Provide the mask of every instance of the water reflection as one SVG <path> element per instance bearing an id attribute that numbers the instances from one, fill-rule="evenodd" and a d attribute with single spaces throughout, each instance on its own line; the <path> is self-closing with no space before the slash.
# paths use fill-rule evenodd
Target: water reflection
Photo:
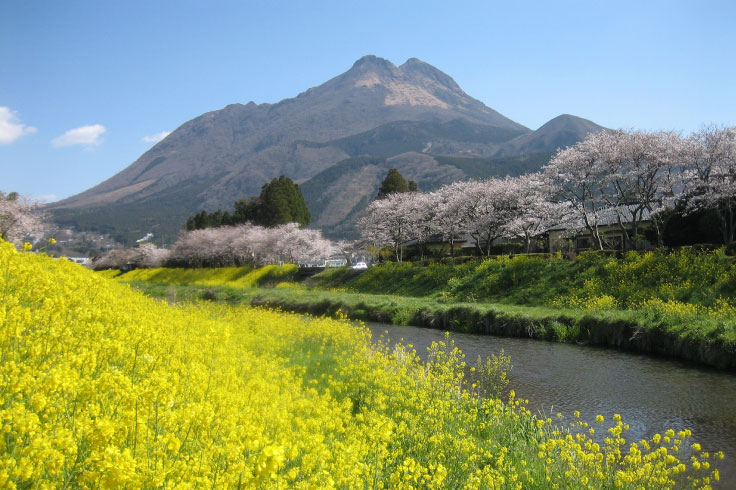
<path id="1" fill-rule="evenodd" d="M 619 413 L 631 427 L 626 439 L 630 441 L 648 438 L 669 428 L 677 430 L 687 428 L 693 431 L 693 438 L 707 451 L 724 450 L 727 458 L 719 462 L 722 483 L 718 488 L 736 488 L 736 374 L 696 368 L 674 361 L 624 353 L 612 350 L 524 339 L 453 333 L 452 338 L 465 353 L 467 363 L 473 366 L 478 355 L 484 358 L 503 349 L 510 356 L 513 367 L 509 377 L 511 386 L 520 398 L 529 399 L 529 410 L 547 414 L 561 412 L 570 420 L 573 411 L 579 410 L 585 420 L 591 421 L 600 413 L 610 422 L 614 413 Z M 420 356 L 426 355 L 426 347 L 444 338 L 444 331 L 369 323 L 375 341 L 385 330 L 392 341 L 404 339 L 404 343 L 413 344 Z"/>

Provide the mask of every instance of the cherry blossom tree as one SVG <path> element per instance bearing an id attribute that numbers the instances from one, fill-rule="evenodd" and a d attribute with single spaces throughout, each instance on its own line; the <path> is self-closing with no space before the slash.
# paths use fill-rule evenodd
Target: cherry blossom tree
<path id="1" fill-rule="evenodd" d="M 120 269 L 126 266 L 132 258 L 134 253 L 132 249 L 113 249 L 93 261 L 90 265 L 91 268 L 95 270 L 116 269 Z"/>
<path id="2" fill-rule="evenodd" d="M 210 228 L 181 232 L 172 250 L 171 257 L 172 262 L 185 266 L 194 267 L 216 267 L 240 265 L 234 250 L 234 239 L 238 236 L 234 227 L 222 227 L 218 228 Z"/>
<path id="3" fill-rule="evenodd" d="M 293 262 L 309 259 L 320 259 L 329 257 L 334 249 L 332 242 L 323 238 L 319 230 L 303 229 L 296 223 L 290 223 L 271 228 L 246 224 L 186 231 L 181 233 L 171 253 L 170 260 L 174 263 L 196 267 L 211 266 L 209 267 L 237 266 L 247 264 L 257 266 L 282 262 Z"/>
<path id="4" fill-rule="evenodd" d="M 129 260 L 137 267 L 146 268 L 151 268 L 162 267 L 168 259 L 170 255 L 170 250 L 156 247 L 153 243 L 145 243 L 133 249 L 132 248 Z"/>
<path id="5" fill-rule="evenodd" d="M 436 214 L 436 208 L 431 194 L 414 191 L 411 196 L 400 201 L 404 207 L 403 213 L 409 218 L 409 232 L 413 235 L 409 238 L 413 239 L 420 252 L 420 259 L 424 260 L 425 246 L 429 239 L 437 234 L 437 232 L 434 222 Z"/>
<path id="6" fill-rule="evenodd" d="M 466 230 L 474 239 L 479 252 L 489 256 L 494 240 L 505 235 L 505 227 L 515 214 L 515 197 L 513 193 L 514 187 L 510 185 L 514 180 L 508 177 L 504 179 L 489 179 L 481 181 L 472 181 L 460 183 L 456 186 L 462 197 L 464 213 L 463 223 Z"/>
<path id="7" fill-rule="evenodd" d="M 573 146 L 559 151 L 548 165 L 544 167 L 544 175 L 552 187 L 552 191 L 559 200 L 568 202 L 572 211 L 583 227 L 587 228 L 599 249 L 603 248 L 604 242 L 599 229 L 602 217 L 614 213 L 622 232 L 627 247 L 631 245 L 633 237 L 638 234 L 642 221 L 651 218 L 658 242 L 662 246 L 662 217 L 665 210 L 673 206 L 682 183 L 682 139 L 675 132 L 653 132 L 617 130 L 595 133 Z"/>
<path id="8" fill-rule="evenodd" d="M 503 226 L 504 235 L 511 238 L 518 238 L 524 241 L 526 253 L 529 253 L 532 240 L 544 234 L 554 225 L 558 224 L 564 220 L 565 215 L 569 214 L 568 203 L 564 202 L 554 202 L 550 200 L 550 190 L 545 180 L 540 173 L 533 173 L 514 178 L 504 179 L 503 184 L 509 195 L 513 212 Z"/>
<path id="9" fill-rule="evenodd" d="M 433 230 L 450 244 L 450 255 L 454 257 L 455 241 L 463 235 L 469 232 L 468 223 L 470 202 L 467 194 L 468 182 L 455 182 L 441 188 L 434 192 L 430 193 L 429 202 L 434 211 L 431 221 Z"/>
<path id="10" fill-rule="evenodd" d="M 0 239 L 2 239 L 19 245 L 25 238 L 29 237 L 33 240 L 39 240 L 45 231 L 44 216 L 40 211 L 38 203 L 28 198 L 12 192 L 7 195 L 0 191 Z"/>
<path id="11" fill-rule="evenodd" d="M 648 217 L 652 220 L 659 247 L 663 245 L 661 236 L 663 229 L 661 218 L 665 210 L 673 207 L 682 179 L 682 140 L 676 132 L 620 131 L 598 133 L 595 137 L 602 139 L 606 150 L 601 156 L 607 169 L 603 197 L 608 205 L 616 212 L 618 221 L 627 246 L 632 243 L 632 237 L 638 234 L 641 222 Z"/>
<path id="12" fill-rule="evenodd" d="M 686 164 L 685 173 L 685 193 L 687 200 L 687 210 L 692 211 L 710 208 L 715 209 L 720 219 L 724 243 L 733 242 L 736 229 L 735 217 L 736 201 L 736 127 L 719 128 L 711 125 L 691 135 L 687 140 L 683 151 Z"/>
<path id="13" fill-rule="evenodd" d="M 334 252 L 334 246 L 330 241 L 323 238 L 320 230 L 300 228 L 298 223 L 289 223 L 275 228 L 274 231 L 277 235 L 276 247 L 284 261 L 295 263 L 294 262 L 327 258 Z"/>
<path id="14" fill-rule="evenodd" d="M 543 175 L 550 187 L 553 199 L 568 203 L 572 215 L 580 227 L 588 230 L 599 249 L 604 249 L 603 238 L 599 228 L 602 221 L 602 212 L 607 205 L 604 195 L 609 170 L 604 163 L 606 153 L 610 153 L 608 145 L 610 141 L 603 132 L 587 136 L 585 140 L 565 149 L 559 149 L 549 164 L 543 167 Z"/>
<path id="15" fill-rule="evenodd" d="M 369 204 L 364 217 L 359 220 L 360 234 L 365 243 L 381 247 L 388 246 L 395 250 L 397 261 L 401 262 L 403 258 L 403 250 L 402 243 L 416 236 L 419 231 L 415 214 L 421 194 L 413 192 L 406 193 L 392 193 L 381 199 L 375 200 Z"/>

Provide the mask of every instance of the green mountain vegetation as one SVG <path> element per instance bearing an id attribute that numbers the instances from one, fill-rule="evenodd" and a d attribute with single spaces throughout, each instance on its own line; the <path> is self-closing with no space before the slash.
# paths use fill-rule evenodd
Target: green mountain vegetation
<path id="1" fill-rule="evenodd" d="M 455 119 L 450 121 L 398 121 L 385 124 L 368 131 L 323 143 L 303 142 L 314 147 L 337 147 L 352 156 L 370 155 L 388 157 L 407 152 L 419 152 L 425 149 L 429 143 L 435 141 L 492 144 L 502 143 L 522 134 L 526 134 L 526 131 L 510 128 L 501 128 L 475 124 L 463 119 Z"/>
<path id="2" fill-rule="evenodd" d="M 232 225 L 248 222 L 260 226 L 271 227 L 294 222 L 304 226 L 309 224 L 311 216 L 298 185 L 288 178 L 282 175 L 262 187 L 260 195 L 247 200 L 239 200 L 234 203 L 234 212 L 218 210 L 211 212 L 201 211 L 189 217 L 186 223 L 186 229 L 191 230 Z"/>
<path id="3" fill-rule="evenodd" d="M 433 156 L 442 165 L 450 165 L 456 167 L 464 172 L 469 178 L 478 179 L 483 179 L 492 177 L 517 176 L 533 172 L 539 171 L 543 165 L 547 164 L 555 152 L 550 151 L 544 151 L 524 155 L 503 157 L 481 158 L 471 158 L 452 156 Z"/>
<path id="4" fill-rule="evenodd" d="M 379 189 L 377 199 L 381 199 L 392 193 L 398 193 L 409 192 L 409 186 L 407 182 L 396 168 L 390 168 Z"/>

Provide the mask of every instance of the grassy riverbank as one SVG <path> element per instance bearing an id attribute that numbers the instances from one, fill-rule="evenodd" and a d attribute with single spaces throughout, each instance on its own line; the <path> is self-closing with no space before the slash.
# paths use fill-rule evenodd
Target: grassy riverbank
<path id="1" fill-rule="evenodd" d="M 609 253 L 589 252 L 569 261 L 559 256 L 507 256 L 485 260 L 470 260 L 460 264 L 446 263 L 387 263 L 359 274 L 347 269 L 328 270 L 310 279 L 308 284 L 322 288 L 346 287 L 357 292 L 417 296 L 471 302 L 485 302 L 556 307 L 567 306 L 579 309 L 599 309 L 603 307 L 633 310 L 644 309 L 660 303 L 669 304 L 672 308 L 736 318 L 736 260 L 720 251 L 701 251 L 684 249 L 669 253 L 657 251 L 644 253 L 629 252 L 620 256 Z"/>
<path id="2" fill-rule="evenodd" d="M 616 415 L 597 416 L 595 421 L 541 419 L 528 412 L 521 401 L 480 398 L 464 381 L 463 355 L 448 340 L 431 346 L 428 364 L 420 363 L 413 351 L 370 344 L 367 330 L 327 318 L 308 318 L 260 309 L 203 302 L 173 305 L 151 299 L 127 287 L 68 262 L 17 252 L 10 244 L 0 243 L 0 326 L 0 420 L 5 421 L 0 450 L 2 488 L 297 488 L 506 488 L 706 488 L 719 476 L 714 466 L 723 455 L 703 452 L 686 429 L 659 434 L 639 443 L 626 442 L 628 426 Z M 608 430 L 610 437 L 598 444 L 589 434 Z"/>
<path id="3" fill-rule="evenodd" d="M 556 257 L 520 256 L 462 263 L 402 264 L 390 263 L 360 271 L 345 268 L 329 269 L 297 285 L 286 271 L 272 267 L 240 274 L 201 269 L 198 283 L 182 279 L 194 273 L 188 270 L 168 270 L 134 271 L 118 278 L 127 282 L 142 281 L 164 285 L 198 284 L 212 288 L 207 294 L 212 299 L 218 296 L 231 301 L 247 300 L 259 304 L 270 304 L 289 310 L 329 315 L 339 310 L 355 319 L 464 331 L 529 337 L 613 347 L 639 352 L 670 356 L 724 369 L 736 369 L 736 263 L 721 251 L 699 251 L 684 249 L 673 253 L 651 252 L 645 254 L 629 253 L 619 257 L 609 254 L 587 253 L 572 261 Z M 247 292 L 245 297 L 236 280 L 222 280 L 228 276 L 270 278 L 269 283 L 280 287 Z M 263 287 L 265 281 L 248 280 L 240 283 Z M 188 295 L 185 291 L 166 289 L 170 294 Z"/>
<path id="4" fill-rule="evenodd" d="M 482 303 L 440 302 L 429 298 L 306 289 L 301 287 L 279 288 L 256 288 L 244 290 L 223 287 L 171 286 L 147 283 L 131 283 L 135 287 L 152 296 L 172 301 L 193 301 L 205 299 L 228 303 L 276 307 L 287 311 L 330 316 L 341 314 L 356 320 L 433 328 L 451 331 L 531 338 L 617 348 L 629 351 L 673 357 L 704 365 L 726 369 L 736 369 L 736 349 L 730 344 L 725 344 L 714 335 L 707 337 L 693 335 L 693 326 L 672 325 L 653 314 L 624 310 L 583 311 L 578 309 Z M 713 322 L 705 318 L 702 323 Z"/>

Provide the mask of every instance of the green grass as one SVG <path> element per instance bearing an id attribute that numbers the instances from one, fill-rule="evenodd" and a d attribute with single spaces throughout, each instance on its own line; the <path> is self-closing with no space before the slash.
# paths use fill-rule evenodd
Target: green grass
<path id="1" fill-rule="evenodd" d="M 217 286 L 223 286 L 233 288 L 248 288 L 277 283 L 283 281 L 291 281 L 299 270 L 295 264 L 286 264 L 282 266 L 269 265 L 255 269 L 247 266 L 240 267 L 206 268 L 197 269 L 193 268 L 169 268 L 137 269 L 116 277 L 116 279 L 126 282 L 146 282 L 170 285 Z"/>
<path id="2" fill-rule="evenodd" d="M 621 258 L 605 253 L 585 253 L 572 262 L 557 256 L 518 256 L 469 261 L 462 264 L 436 263 L 425 265 L 414 263 L 389 263 L 370 268 L 362 274 L 356 275 L 336 270 L 327 270 L 309 279 L 307 285 L 322 288 L 346 287 L 358 292 L 455 299 L 463 301 L 545 306 L 557 306 L 566 303 L 581 308 L 581 301 L 568 301 L 572 298 L 591 301 L 605 297 L 612 298 L 615 306 L 624 309 L 637 309 L 654 300 L 684 303 L 709 308 L 724 302 L 732 302 L 736 293 L 736 262 L 721 251 L 706 252 L 689 249 L 672 252 L 625 253 Z"/>
<path id="3" fill-rule="evenodd" d="M 451 331 L 500 335 L 619 348 L 624 350 L 675 357 L 700 364 L 729 369 L 736 369 L 736 339 L 731 328 L 724 323 L 702 315 L 693 321 L 677 322 L 646 311 L 613 309 L 589 311 L 572 308 L 444 301 L 423 297 L 413 297 L 350 292 L 345 290 L 320 290 L 301 287 L 235 289 L 223 287 L 170 286 L 147 283 L 131 284 L 149 295 L 170 301 L 193 301 L 206 299 L 234 304 L 264 305 L 289 311 L 328 316 L 344 315 L 355 320 L 434 328 Z"/>
<path id="4" fill-rule="evenodd" d="M 203 269 L 161 269 L 133 271 L 115 279 L 135 283 L 150 294 L 172 301 L 206 299 L 234 303 L 245 302 L 278 306 L 288 310 L 319 314 L 334 314 L 339 310 L 355 319 L 467 332 L 530 337 L 558 341 L 583 343 L 672 356 L 718 367 L 736 368 L 736 264 L 721 251 L 706 252 L 684 249 L 676 252 L 628 253 L 618 258 L 612 254 L 590 253 L 571 261 L 556 257 L 522 256 L 470 261 L 461 264 L 439 263 L 424 265 L 413 263 L 389 263 L 360 272 L 345 268 L 327 270 L 310 278 L 299 286 L 295 267 Z"/>

